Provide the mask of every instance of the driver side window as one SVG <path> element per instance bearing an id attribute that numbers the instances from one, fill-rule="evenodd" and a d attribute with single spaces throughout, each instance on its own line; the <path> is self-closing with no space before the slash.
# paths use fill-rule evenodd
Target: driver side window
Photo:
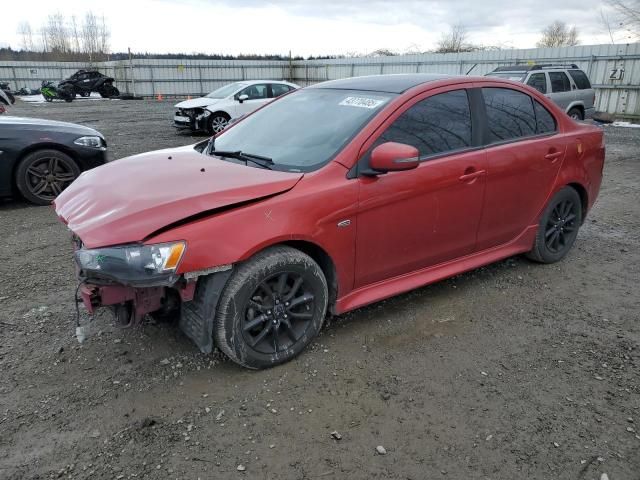
<path id="1" fill-rule="evenodd" d="M 268 98 L 268 91 L 267 84 L 257 84 L 255 85 L 251 85 L 242 90 L 236 95 L 236 99 L 243 95 L 247 95 L 248 96 L 247 100 L 264 99 Z"/>

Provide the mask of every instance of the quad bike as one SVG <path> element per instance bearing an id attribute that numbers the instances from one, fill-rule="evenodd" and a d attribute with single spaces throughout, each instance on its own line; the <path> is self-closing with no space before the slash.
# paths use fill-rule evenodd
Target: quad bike
<path id="1" fill-rule="evenodd" d="M 60 82 L 59 87 L 71 88 L 74 95 L 79 95 L 83 97 L 88 97 L 93 92 L 97 92 L 104 98 L 109 98 L 119 96 L 120 92 L 113 84 L 114 78 L 106 76 L 97 71 L 93 71 L 79 70 L 70 77 Z"/>
<path id="2" fill-rule="evenodd" d="M 51 102 L 55 99 L 61 99 L 67 102 L 73 101 L 75 94 L 72 89 L 67 86 L 61 86 L 55 87 L 52 81 L 43 81 L 42 86 L 40 90 L 42 95 L 47 102 Z"/>

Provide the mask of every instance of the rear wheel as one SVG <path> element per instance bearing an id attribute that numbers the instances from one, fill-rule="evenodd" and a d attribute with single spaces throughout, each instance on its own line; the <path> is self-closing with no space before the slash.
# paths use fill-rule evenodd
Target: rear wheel
<path id="1" fill-rule="evenodd" d="M 325 316 L 328 298 L 328 290 L 326 280 L 318 264 L 309 256 L 293 248 L 281 246 L 271 248 L 259 253 L 238 267 L 228 281 L 218 305 L 214 326 L 214 340 L 218 347 L 235 362 L 249 368 L 265 368 L 286 362 L 299 354 L 319 332 Z"/>
<path id="2" fill-rule="evenodd" d="M 16 172 L 16 184 L 20 192 L 25 199 L 35 204 L 42 205 L 48 205 L 81 173 L 79 167 L 71 157 L 57 150 L 39 150 L 26 156 L 19 165 Z"/>
<path id="3" fill-rule="evenodd" d="M 584 116 L 581 109 L 577 108 L 571 108 L 568 113 L 569 117 L 573 119 L 574 120 L 583 120 Z"/>
<path id="4" fill-rule="evenodd" d="M 582 222 L 582 204 L 579 194 L 571 187 L 564 187 L 551 199 L 542 216 L 539 224 L 533 249 L 526 255 L 531 259 L 543 263 L 554 263 L 564 258 L 573 245 L 577 236 L 579 228 Z"/>
<path id="5" fill-rule="evenodd" d="M 99 94 L 104 98 L 109 98 L 119 96 L 120 92 L 119 91 L 116 87 L 111 84 L 103 84 L 98 91 Z"/>

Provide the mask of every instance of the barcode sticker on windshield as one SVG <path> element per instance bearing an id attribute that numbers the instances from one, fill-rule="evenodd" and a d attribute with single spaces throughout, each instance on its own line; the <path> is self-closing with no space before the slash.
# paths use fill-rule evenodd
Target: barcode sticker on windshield
<path id="1" fill-rule="evenodd" d="M 374 109 L 381 105 L 385 100 L 363 97 L 351 97 L 347 97 L 340 102 L 339 105 L 357 107 L 361 108 Z"/>

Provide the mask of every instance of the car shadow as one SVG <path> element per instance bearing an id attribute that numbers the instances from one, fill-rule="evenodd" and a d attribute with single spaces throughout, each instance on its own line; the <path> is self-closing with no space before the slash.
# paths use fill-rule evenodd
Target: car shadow
<path id="1" fill-rule="evenodd" d="M 42 208 L 51 208 L 50 205 L 43 206 L 30 203 L 25 200 L 18 197 L 10 197 L 6 198 L 0 199 L 0 212 L 5 211 L 19 210 L 23 209 Z"/>

